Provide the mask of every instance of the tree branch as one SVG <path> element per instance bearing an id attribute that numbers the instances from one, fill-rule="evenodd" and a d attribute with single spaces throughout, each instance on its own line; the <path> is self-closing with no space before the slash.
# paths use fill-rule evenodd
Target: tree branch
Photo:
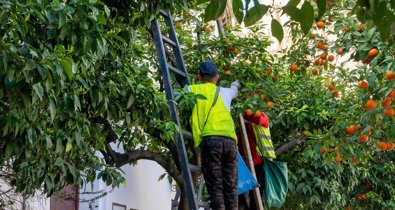
<path id="1" fill-rule="evenodd" d="M 293 132 L 293 137 L 291 141 L 283 145 L 279 148 L 277 149 L 275 153 L 276 153 L 276 156 L 278 156 L 282 154 L 284 152 L 292 147 L 305 141 L 307 137 L 308 136 L 303 135 L 297 136 L 295 136 Z"/>
<path id="2" fill-rule="evenodd" d="M 176 182 L 183 188 L 184 184 L 183 178 L 181 173 L 174 164 L 173 164 L 164 157 L 161 155 L 150 151 L 142 150 L 132 150 L 134 151 L 130 151 L 127 153 L 122 155 L 122 158 L 119 158 L 117 164 L 118 167 L 122 166 L 128 163 L 131 163 L 138 160 L 143 159 L 148 160 L 152 160 L 156 162 L 163 168 L 164 168 L 169 175 L 170 176 L 175 179 Z"/>

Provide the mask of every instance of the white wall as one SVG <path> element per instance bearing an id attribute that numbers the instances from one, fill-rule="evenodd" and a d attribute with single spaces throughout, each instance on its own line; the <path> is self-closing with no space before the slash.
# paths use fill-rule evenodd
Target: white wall
<path id="1" fill-rule="evenodd" d="M 113 191 L 107 195 L 91 204 L 92 208 L 89 208 L 89 203 L 80 203 L 80 210 L 112 210 L 113 203 L 117 203 L 122 205 L 126 205 L 127 210 L 133 209 L 144 210 L 171 210 L 171 201 L 175 194 L 171 190 L 171 186 L 166 177 L 162 180 L 158 181 L 159 176 L 166 172 L 156 162 L 145 160 L 139 160 L 135 166 L 128 165 L 121 167 L 124 172 L 127 183 L 125 187 L 121 186 L 118 188 L 112 190 L 111 187 L 107 187 L 102 181 L 96 181 L 93 186 L 93 190 L 89 185 L 85 189 L 81 189 L 81 192 L 86 191 L 98 191 L 102 190 L 107 191 Z M 80 200 L 87 199 L 94 196 L 89 196 L 82 194 Z"/>

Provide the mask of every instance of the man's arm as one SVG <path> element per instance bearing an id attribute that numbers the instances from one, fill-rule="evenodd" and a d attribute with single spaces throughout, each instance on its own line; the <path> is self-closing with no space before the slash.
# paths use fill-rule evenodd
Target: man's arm
<path id="1" fill-rule="evenodd" d="M 230 98 L 232 99 L 236 98 L 238 94 L 238 90 L 241 88 L 241 84 L 240 84 L 239 80 L 237 80 L 231 83 L 230 91 L 231 89 L 230 94 Z"/>

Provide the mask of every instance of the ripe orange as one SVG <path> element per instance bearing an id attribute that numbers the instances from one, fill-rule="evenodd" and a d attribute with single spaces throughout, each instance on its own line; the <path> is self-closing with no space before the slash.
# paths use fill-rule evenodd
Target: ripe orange
<path id="1" fill-rule="evenodd" d="M 180 22 L 176 22 L 175 26 L 176 24 L 176 27 L 180 28 L 182 25 L 182 23 Z"/>
<path id="2" fill-rule="evenodd" d="M 359 141 L 362 143 L 364 143 L 368 141 L 368 136 L 366 135 L 362 135 L 359 137 Z"/>
<path id="3" fill-rule="evenodd" d="M 395 73 L 391 70 L 390 70 L 386 72 L 386 78 L 389 80 L 391 80 L 395 78 Z"/>
<path id="4" fill-rule="evenodd" d="M 322 60 L 326 60 L 327 56 L 327 52 L 326 54 L 325 52 L 321 54 L 320 57 Z"/>
<path id="5" fill-rule="evenodd" d="M 353 158 L 352 156 L 352 163 L 354 164 L 358 163 L 358 159 L 354 156 Z"/>
<path id="6" fill-rule="evenodd" d="M 324 64 L 324 60 L 320 58 L 319 58 L 314 61 L 314 65 L 319 66 L 325 65 Z"/>
<path id="7" fill-rule="evenodd" d="M 261 112 L 262 111 L 258 110 L 254 113 L 254 117 L 258 117 L 257 118 L 261 116 Z"/>
<path id="8" fill-rule="evenodd" d="M 395 110 L 392 108 L 386 108 L 384 111 L 384 115 L 390 117 L 394 116 L 395 112 Z"/>
<path id="9" fill-rule="evenodd" d="M 347 135 L 353 135 L 354 134 L 356 130 L 356 126 L 355 125 L 351 125 L 347 127 L 346 128 L 345 130 Z"/>
<path id="10" fill-rule="evenodd" d="M 334 147 L 333 151 L 338 154 L 341 153 L 339 148 L 338 147 Z"/>
<path id="11" fill-rule="evenodd" d="M 312 73 L 314 76 L 318 75 L 318 73 L 319 73 L 317 69 L 314 69 Z"/>
<path id="12" fill-rule="evenodd" d="M 246 109 L 245 112 L 246 116 L 249 116 L 253 115 L 253 111 L 250 109 Z"/>
<path id="13" fill-rule="evenodd" d="M 265 97 L 265 95 L 263 94 L 262 95 L 261 93 L 260 98 L 262 101 Z"/>
<path id="14" fill-rule="evenodd" d="M 331 91 L 335 89 L 335 85 L 333 84 L 329 84 L 328 87 L 329 90 Z"/>
<path id="15" fill-rule="evenodd" d="M 276 75 L 273 79 L 274 81 L 278 81 L 279 79 L 278 75 L 277 77 Z"/>
<path id="16" fill-rule="evenodd" d="M 318 48 L 322 50 L 326 49 L 328 47 L 322 42 L 318 42 L 316 46 Z"/>
<path id="17" fill-rule="evenodd" d="M 261 68 L 257 68 L 256 70 L 258 74 L 261 73 Z"/>
<path id="18" fill-rule="evenodd" d="M 334 159 L 336 163 L 340 163 L 342 161 L 342 157 L 337 156 L 337 157 L 334 158 Z"/>
<path id="19" fill-rule="evenodd" d="M 359 24 L 358 27 L 359 30 L 361 31 L 366 28 L 366 25 L 364 24 Z"/>
<path id="20" fill-rule="evenodd" d="M 339 97 L 339 93 L 336 91 L 332 93 L 332 97 L 334 98 Z"/>
<path id="21" fill-rule="evenodd" d="M 269 76 L 272 72 L 272 69 L 270 68 L 267 69 L 267 73 Z"/>
<path id="22" fill-rule="evenodd" d="M 365 194 L 361 194 L 357 196 L 357 199 L 360 201 L 364 200 L 365 198 L 366 200 L 366 195 Z"/>
<path id="23" fill-rule="evenodd" d="M 228 69 L 226 69 L 224 73 L 226 74 L 224 75 L 230 75 L 230 70 Z"/>
<path id="24" fill-rule="evenodd" d="M 380 150 L 386 150 L 388 145 L 387 144 L 386 142 L 380 142 L 378 146 Z"/>
<path id="25" fill-rule="evenodd" d="M 228 51 L 233 51 L 233 50 L 232 46 L 228 45 L 226 47 L 227 52 Z"/>
<path id="26" fill-rule="evenodd" d="M 239 52 L 238 48 L 234 48 L 233 51 L 235 54 L 239 54 Z"/>
<path id="27" fill-rule="evenodd" d="M 339 49 L 338 47 L 337 53 L 338 55 L 342 55 L 344 50 L 342 50 L 344 49 L 340 47 Z"/>
<path id="28" fill-rule="evenodd" d="M 343 32 L 350 31 L 351 30 L 349 26 L 345 26 L 342 30 Z"/>
<path id="29" fill-rule="evenodd" d="M 385 99 L 381 101 L 381 103 L 383 107 L 387 107 L 391 105 L 392 101 L 391 99 L 387 97 L 386 99 L 385 97 Z"/>
<path id="30" fill-rule="evenodd" d="M 368 110 L 372 110 L 376 108 L 377 106 L 377 102 L 374 100 L 368 100 L 366 104 L 365 103 L 365 108 Z"/>
<path id="31" fill-rule="evenodd" d="M 368 56 L 369 58 L 373 58 L 376 57 L 379 52 L 378 49 L 374 48 L 373 47 L 370 51 L 369 49 Z"/>
<path id="32" fill-rule="evenodd" d="M 271 107 L 269 108 L 273 107 L 273 102 L 269 101 L 267 102 L 267 106 Z"/>
<path id="33" fill-rule="evenodd" d="M 366 89 L 368 87 L 368 83 L 365 81 L 359 81 L 358 83 L 358 87 L 361 89 Z"/>
<path id="34" fill-rule="evenodd" d="M 334 55 L 329 55 L 328 58 L 329 63 L 330 62 L 334 61 L 335 57 Z"/>
<path id="35" fill-rule="evenodd" d="M 389 142 L 388 144 L 387 142 L 387 150 L 392 151 L 394 148 L 394 143 L 393 142 Z"/>
<path id="36" fill-rule="evenodd" d="M 388 97 L 392 97 L 395 98 L 395 89 L 391 91 L 388 95 Z"/>
<path id="37" fill-rule="evenodd" d="M 325 26 L 324 22 L 320 21 L 316 23 L 316 27 L 320 29 L 326 28 L 325 27 Z"/>
<path id="38" fill-rule="evenodd" d="M 295 64 L 291 64 L 290 69 L 292 71 L 297 71 L 298 70 L 298 66 Z"/>

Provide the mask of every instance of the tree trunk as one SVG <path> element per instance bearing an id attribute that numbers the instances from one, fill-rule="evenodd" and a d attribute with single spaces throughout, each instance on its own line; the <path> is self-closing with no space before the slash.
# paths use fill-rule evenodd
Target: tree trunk
<path id="1" fill-rule="evenodd" d="M 188 198 L 186 190 L 183 188 L 181 188 L 181 192 L 179 206 L 178 210 L 189 210 L 188 202 Z"/>

